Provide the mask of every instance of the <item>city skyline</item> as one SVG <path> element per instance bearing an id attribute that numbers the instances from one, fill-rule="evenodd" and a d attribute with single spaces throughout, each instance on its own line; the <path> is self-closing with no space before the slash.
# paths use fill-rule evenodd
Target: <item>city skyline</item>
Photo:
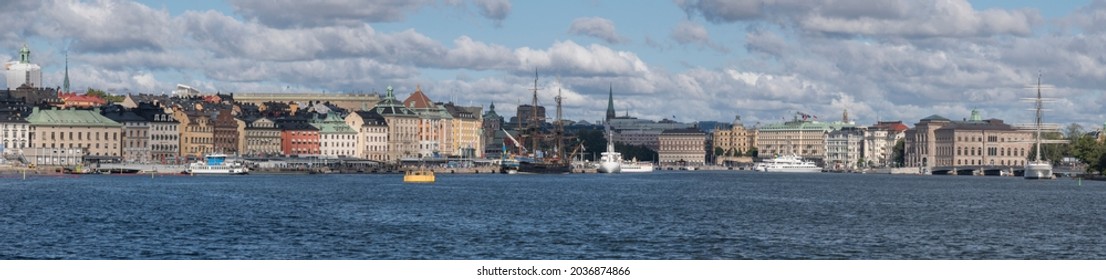
<path id="1" fill-rule="evenodd" d="M 988 118 L 1000 118 L 1012 123 L 1032 122 L 1024 113 L 1031 105 L 1018 101 L 1034 93 L 1029 87 L 1039 71 L 1053 88 L 1046 93 L 1060 98 L 1046 115 L 1046 122 L 1083 124 L 1087 129 L 1097 128 L 1106 117 L 1097 106 L 1106 102 L 1101 90 L 1106 84 L 1106 29 L 1106 2 L 962 1 L 729 1 L 693 0 L 645 2 L 606 1 L 514 2 L 496 0 L 454 1 L 334 1 L 305 3 L 260 1 L 17 1 L 0 14 L 0 24 L 9 28 L 0 35 L 0 60 L 13 61 L 24 42 L 32 46 L 33 62 L 42 66 L 45 87 L 61 86 L 64 54 L 68 48 L 72 89 L 97 88 L 126 92 L 168 93 L 178 83 L 219 92 L 380 92 L 391 84 L 404 96 L 420 86 L 435 101 L 508 108 L 527 103 L 535 69 L 541 76 L 541 105 L 550 106 L 558 88 L 565 94 L 565 118 L 591 121 L 604 119 L 608 89 L 613 86 L 616 113 L 656 120 L 673 117 L 678 121 L 729 121 L 738 113 L 746 123 L 787 121 L 796 110 L 836 121 L 845 109 L 858 124 L 897 119 L 911 124 L 933 113 L 960 120 L 976 107 Z"/>

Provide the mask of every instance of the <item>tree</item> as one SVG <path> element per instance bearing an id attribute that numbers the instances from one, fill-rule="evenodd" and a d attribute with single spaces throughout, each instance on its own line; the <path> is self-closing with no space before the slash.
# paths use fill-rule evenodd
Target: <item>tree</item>
<path id="1" fill-rule="evenodd" d="M 905 139 L 899 139 L 895 144 L 892 149 L 893 161 L 897 166 L 905 166 Z"/>
<path id="2" fill-rule="evenodd" d="M 751 147 L 746 153 L 747 156 L 755 158 L 758 157 L 759 153 L 757 148 L 753 147 Z"/>
<path id="3" fill-rule="evenodd" d="M 1064 130 L 1064 134 L 1066 137 L 1066 139 L 1075 139 L 1083 135 L 1084 133 L 1084 129 L 1080 124 L 1074 123 L 1070 123 Z"/>
<path id="4" fill-rule="evenodd" d="M 725 150 L 723 148 L 719 147 L 715 147 L 714 151 L 714 155 L 716 156 L 720 156 L 724 154 L 725 152 Z"/>

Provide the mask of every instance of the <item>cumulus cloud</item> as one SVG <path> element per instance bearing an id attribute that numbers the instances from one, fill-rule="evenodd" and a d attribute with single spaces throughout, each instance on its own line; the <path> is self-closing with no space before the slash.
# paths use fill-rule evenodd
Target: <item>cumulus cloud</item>
<path id="1" fill-rule="evenodd" d="M 728 49 L 716 43 L 711 39 L 709 34 L 705 27 L 696 23 L 688 21 L 682 21 L 671 31 L 670 36 L 671 38 L 680 44 L 685 45 L 692 44 L 710 48 L 723 53 L 728 52 Z"/>
<path id="2" fill-rule="evenodd" d="M 434 0 L 375 0 L 371 1 L 357 0 L 333 0 L 311 1 L 285 0 L 229 0 L 237 13 L 266 25 L 279 28 L 324 26 L 337 24 L 344 25 L 356 25 L 366 22 L 390 22 L 402 20 L 409 13 L 427 5 L 433 4 Z"/>
<path id="3" fill-rule="evenodd" d="M 712 0 L 680 0 L 676 2 L 689 15 L 701 15 L 709 21 L 717 23 L 762 20 L 797 28 L 809 32 L 833 35 L 841 34 L 848 35 L 907 37 L 966 37 L 1002 35 L 1029 36 L 1034 26 L 1043 21 L 1036 10 L 1001 10 L 997 9 L 977 11 L 965 0 L 926 0 L 922 1 L 904 0 L 880 1 L 846 0 L 738 0 L 734 1 Z"/>
<path id="4" fill-rule="evenodd" d="M 511 10 L 511 4 L 509 0 L 473 0 L 473 2 L 476 6 L 479 14 L 500 24 L 509 14 Z"/>
<path id="5" fill-rule="evenodd" d="M 601 39 L 611 44 L 617 44 L 630 41 L 617 33 L 613 21 L 599 17 L 588 17 L 586 18 L 578 18 L 573 20 L 568 31 L 571 34 L 594 37 L 595 38 Z"/>

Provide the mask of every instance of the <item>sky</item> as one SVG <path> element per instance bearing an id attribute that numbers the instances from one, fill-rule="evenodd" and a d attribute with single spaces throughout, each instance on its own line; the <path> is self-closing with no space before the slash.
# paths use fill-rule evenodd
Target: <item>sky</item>
<path id="1" fill-rule="evenodd" d="M 541 105 L 552 107 L 555 94 L 563 94 L 565 119 L 596 121 L 605 116 L 608 92 L 613 92 L 617 114 L 655 120 L 731 122 L 739 114 L 746 126 L 790 120 L 798 111 L 819 117 L 820 121 L 840 120 L 844 111 L 859 124 L 898 120 L 911 124 L 932 114 L 963 120 L 976 108 L 986 117 L 1013 123 L 1032 123 L 1031 104 L 1020 99 L 1034 96 L 1038 74 L 1045 85 L 1043 93 L 1055 101 L 1046 103 L 1045 121 L 1100 129 L 1106 120 L 1102 104 L 1106 104 L 1106 1 L 827 0 L 523 1 L 495 0 L 258 0 L 142 1 L 6 0 L 0 15 L 0 60 L 14 61 L 24 43 L 32 50 L 32 62 L 43 66 L 45 86 L 61 86 L 67 51 L 72 89 L 93 87 L 115 93 L 168 93 L 180 83 L 209 92 L 381 92 L 390 85 L 401 99 L 420 87 L 432 100 L 487 107 L 493 101 L 499 114 L 512 117 L 518 103 L 529 104 L 536 71 Z"/>

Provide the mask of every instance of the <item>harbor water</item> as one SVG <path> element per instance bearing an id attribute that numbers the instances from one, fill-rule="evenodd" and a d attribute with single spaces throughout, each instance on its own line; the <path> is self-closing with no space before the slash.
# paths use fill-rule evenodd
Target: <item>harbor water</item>
<path id="1" fill-rule="evenodd" d="M 787 174 L 726 171 L 660 172 L 634 174 L 511 175 L 493 174 L 458 175 L 438 174 L 435 184 L 403 184 L 401 175 L 258 175 L 218 177 L 93 175 L 74 177 L 0 178 L 0 259 L 605 259 L 1106 259 L 1106 183 L 1065 179 L 1033 181 L 1012 177 L 922 176 L 843 174 Z"/>

